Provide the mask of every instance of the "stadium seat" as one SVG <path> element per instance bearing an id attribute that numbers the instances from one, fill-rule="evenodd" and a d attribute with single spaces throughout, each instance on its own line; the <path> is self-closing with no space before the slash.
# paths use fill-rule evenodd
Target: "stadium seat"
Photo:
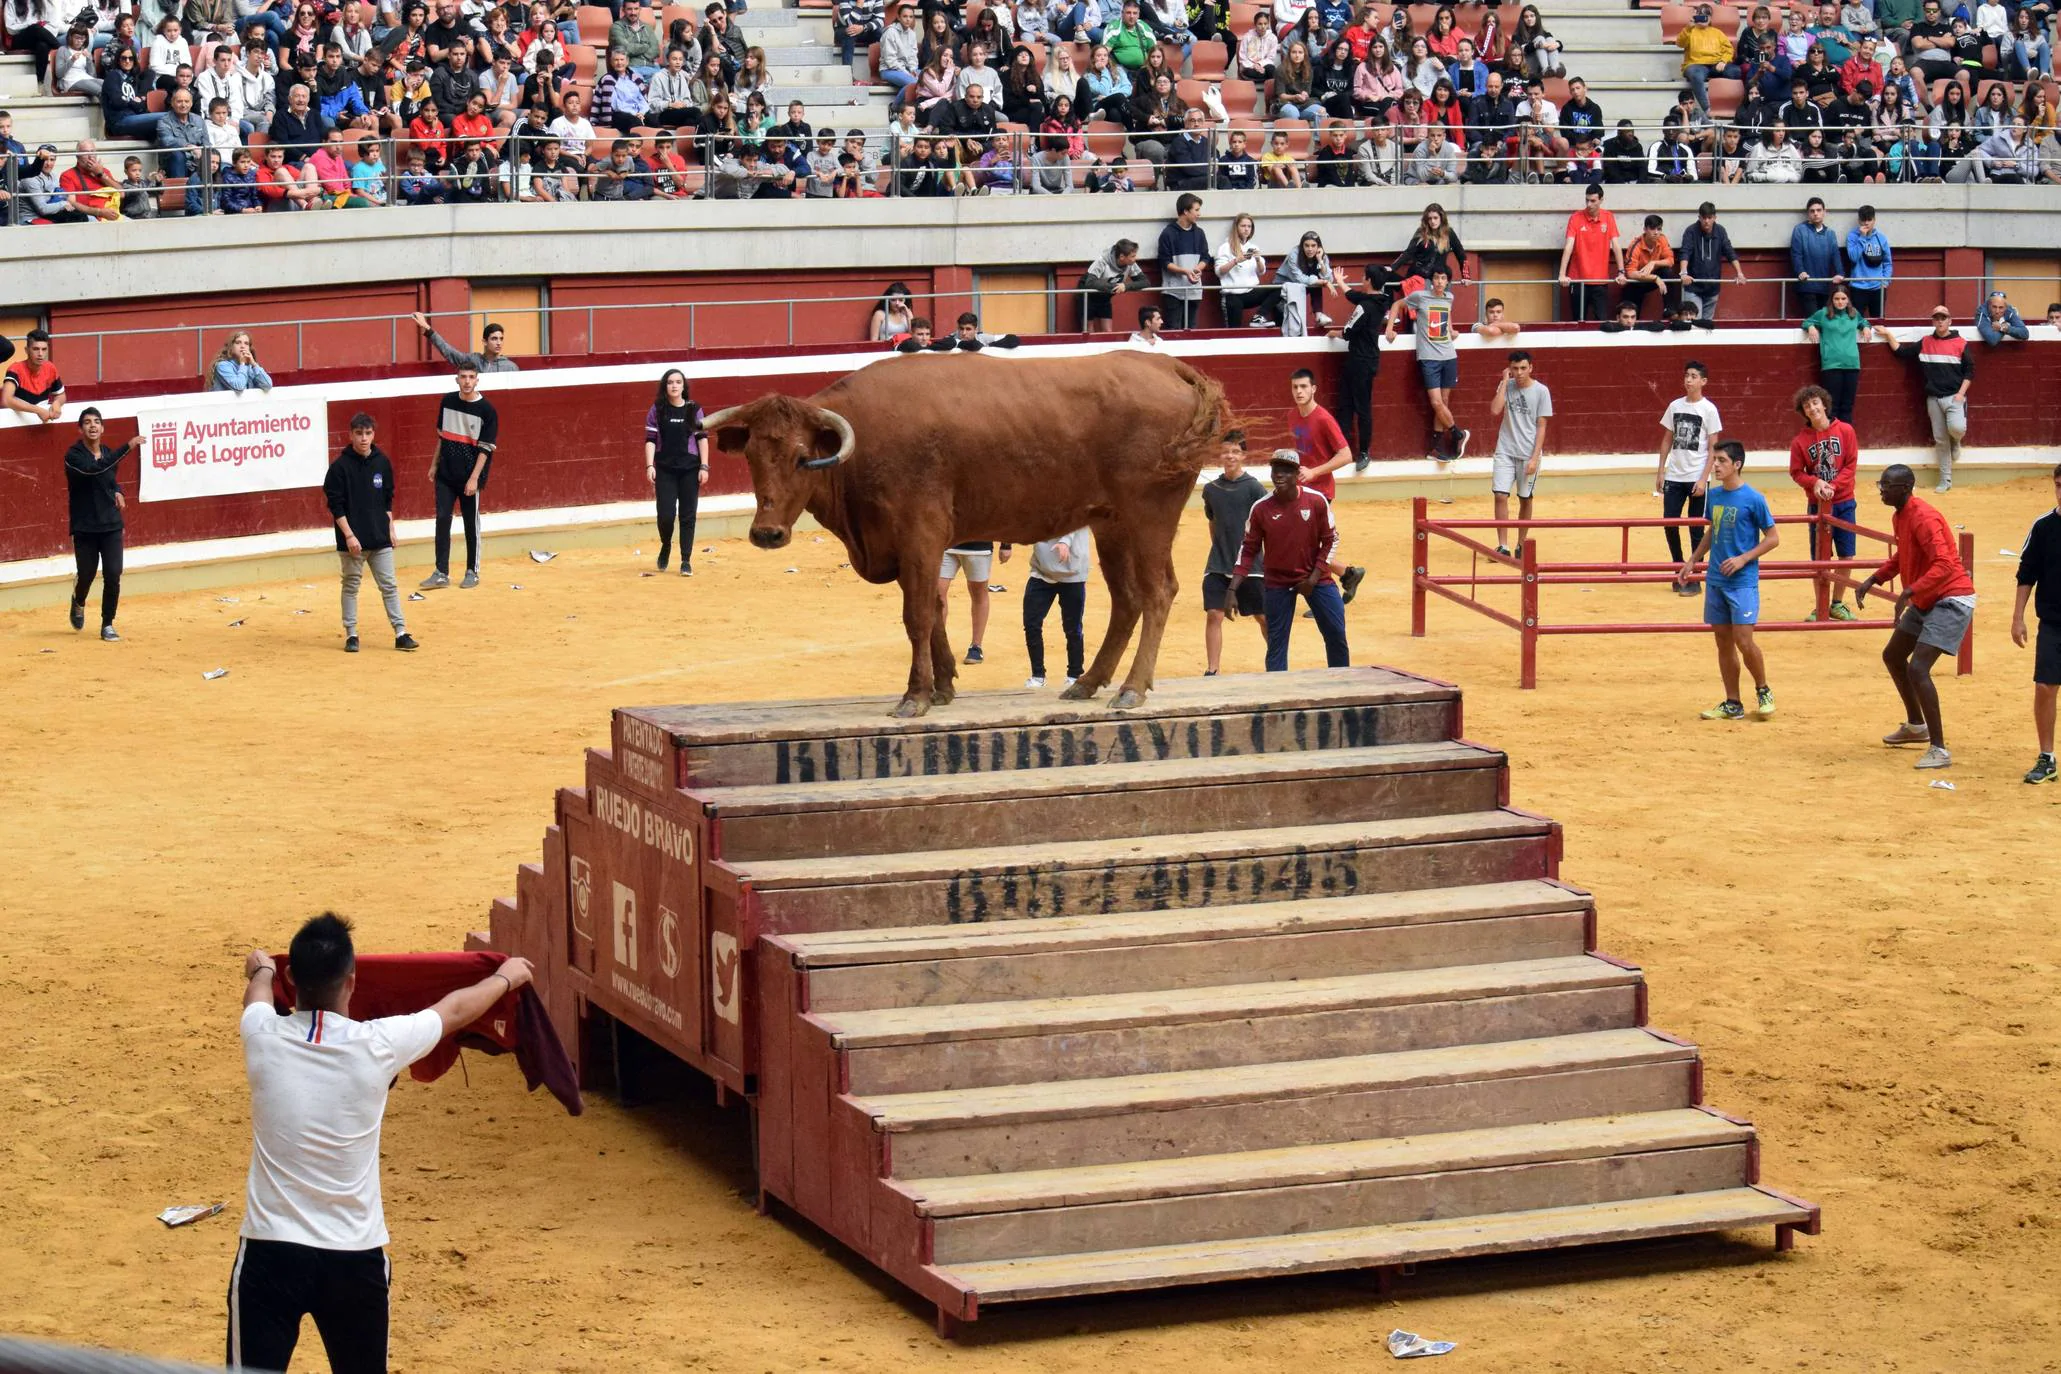
<path id="1" fill-rule="evenodd" d="M 575 19 L 578 31 L 584 44 L 603 49 L 607 47 L 609 30 L 613 20 L 612 12 L 605 6 L 583 4 L 576 8 Z"/>
<path id="2" fill-rule="evenodd" d="M 595 47 L 583 44 L 570 47 L 566 53 L 574 68 L 574 84 L 590 85 L 595 77 L 599 62 L 599 53 Z"/>
<path id="3" fill-rule="evenodd" d="M 1083 132 L 1085 146 L 1090 154 L 1106 163 L 1114 164 L 1123 158 L 1125 145 L 1128 135 L 1122 126 L 1113 122 L 1096 120 L 1085 124 Z"/>
<path id="4" fill-rule="evenodd" d="M 1227 112 L 1235 125 L 1241 116 L 1261 116 L 1258 86 L 1250 81 L 1227 79 L 1220 83 L 1220 94 Z"/>
<path id="5" fill-rule="evenodd" d="M 1225 49 L 1222 43 L 1216 40 L 1198 40 L 1190 55 L 1190 70 L 1193 78 L 1205 82 L 1220 81 L 1225 75 L 1227 70 Z"/>
<path id="6" fill-rule="evenodd" d="M 1176 81 L 1175 92 L 1177 98 L 1183 107 L 1202 107 L 1205 82 L 1190 78 L 1181 78 Z"/>
<path id="7" fill-rule="evenodd" d="M 1738 80 L 1720 78 L 1710 80 L 1707 85 L 1711 114 L 1715 120 L 1728 120 L 1744 101 L 1744 83 Z"/>
<path id="8" fill-rule="evenodd" d="M 877 83 L 881 81 L 881 45 L 877 42 L 869 44 L 868 53 L 868 69 L 873 80 Z"/>
<path id="9" fill-rule="evenodd" d="M 1157 189 L 1157 180 L 1152 162 L 1142 158 L 1132 158 L 1128 160 L 1127 169 L 1135 191 L 1141 191 Z"/>

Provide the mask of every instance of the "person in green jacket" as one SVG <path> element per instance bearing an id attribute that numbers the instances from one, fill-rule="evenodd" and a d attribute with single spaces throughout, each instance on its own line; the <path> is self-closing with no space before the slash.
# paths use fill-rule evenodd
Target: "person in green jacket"
<path id="1" fill-rule="evenodd" d="M 1109 50 L 1111 59 L 1129 71 L 1142 71 L 1148 54 L 1156 44 L 1155 32 L 1140 18 L 1140 7 L 1136 0 L 1125 0 L 1119 21 L 1107 27 L 1102 41 Z"/>
<path id="2" fill-rule="evenodd" d="M 1833 288 L 1825 308 L 1818 309 L 1804 321 L 1803 332 L 1820 351 L 1820 383 L 1831 397 L 1833 418 L 1851 424 L 1860 374 L 1859 338 L 1869 331 L 1869 322 L 1853 306 L 1849 288 L 1843 283 Z"/>

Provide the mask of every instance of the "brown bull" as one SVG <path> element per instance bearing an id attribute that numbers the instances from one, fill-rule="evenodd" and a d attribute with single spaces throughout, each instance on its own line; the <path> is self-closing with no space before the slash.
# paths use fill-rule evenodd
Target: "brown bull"
<path id="1" fill-rule="evenodd" d="M 1085 700 L 1111 681 L 1133 630 L 1143 621 L 1136 654 L 1113 705 L 1133 708 L 1152 684 L 1163 629 L 1177 588 L 1171 553 L 1179 518 L 1201 469 L 1213 458 L 1229 414 L 1218 385 L 1177 360 L 1137 350 L 1040 361 L 967 355 L 910 355 L 870 365 L 805 400 L 776 395 L 721 411 L 706 421 L 720 448 L 745 454 L 758 502 L 749 538 L 761 549 L 782 548 L 804 509 L 845 544 L 854 570 L 869 583 L 899 582 L 912 656 L 907 692 L 894 714 L 913 717 L 953 699 L 956 668 L 935 589 L 943 553 L 953 543 L 980 540 L 1027 544 L 1091 527 L 1112 606 L 1107 633 L 1088 671 L 1063 695 Z"/>

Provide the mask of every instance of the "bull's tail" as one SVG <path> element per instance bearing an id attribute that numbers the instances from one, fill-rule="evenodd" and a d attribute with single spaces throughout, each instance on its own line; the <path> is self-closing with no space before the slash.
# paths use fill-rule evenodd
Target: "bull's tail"
<path id="1" fill-rule="evenodd" d="M 1187 424 L 1166 444 L 1164 465 L 1170 477 L 1177 473 L 1191 479 L 1216 460 L 1224 432 L 1231 427 L 1232 411 L 1221 384 L 1184 363 L 1171 359 L 1192 393 L 1193 405 Z"/>

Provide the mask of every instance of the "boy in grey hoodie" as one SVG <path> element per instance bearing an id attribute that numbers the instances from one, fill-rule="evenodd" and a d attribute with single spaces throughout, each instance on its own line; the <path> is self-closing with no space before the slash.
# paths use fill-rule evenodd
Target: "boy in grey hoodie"
<path id="1" fill-rule="evenodd" d="M 1046 674 L 1043 626 L 1055 599 L 1060 607 L 1067 654 L 1066 683 L 1070 685 L 1084 670 L 1083 617 L 1091 551 L 1090 531 L 1084 528 L 1063 537 L 1034 544 L 1030 557 L 1030 575 L 1023 598 L 1023 623 L 1032 673 L 1024 686 L 1033 689 L 1044 687 Z M 1006 561 L 1011 551 L 1005 544 L 1001 554 Z"/>

